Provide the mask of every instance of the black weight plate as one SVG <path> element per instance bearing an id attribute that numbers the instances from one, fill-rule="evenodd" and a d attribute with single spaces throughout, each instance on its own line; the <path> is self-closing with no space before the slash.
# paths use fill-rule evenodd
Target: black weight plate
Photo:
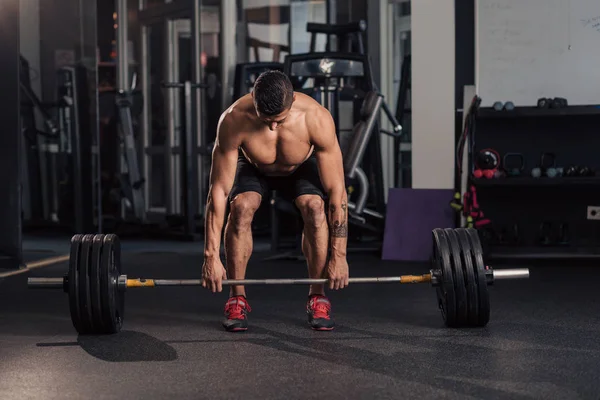
<path id="1" fill-rule="evenodd" d="M 468 305 L 468 296 L 465 281 L 462 254 L 460 248 L 459 241 L 453 229 L 447 228 L 445 232 L 450 246 L 452 266 L 454 282 L 454 286 L 456 299 L 457 325 L 462 326 L 468 324 L 468 318 L 469 314 Z"/>
<path id="2" fill-rule="evenodd" d="M 93 318 L 94 332 L 92 333 L 99 334 L 104 333 L 105 328 L 101 294 L 100 272 L 101 270 L 101 256 L 102 252 L 104 235 L 100 234 L 96 234 L 93 238 L 90 260 L 90 287 L 91 309 Z"/>
<path id="3" fill-rule="evenodd" d="M 432 231 L 433 239 L 433 254 L 432 258 L 433 268 L 441 270 L 441 281 L 436 291 L 440 308 L 445 324 L 450 327 L 456 326 L 456 303 L 452 269 L 451 265 L 449 244 L 443 229 L 435 229 Z"/>
<path id="4" fill-rule="evenodd" d="M 120 274 L 120 244 L 117 236 L 109 234 L 104 237 L 101 257 L 100 272 L 100 277 L 103 312 L 104 316 L 105 333 L 116 333 L 120 331 L 122 326 L 124 314 L 124 293 L 118 290 L 118 278 Z"/>
<path id="5" fill-rule="evenodd" d="M 456 235 L 458 237 L 462 255 L 463 263 L 463 268 L 467 291 L 469 315 L 468 322 L 463 326 L 473 327 L 478 326 L 479 316 L 479 308 L 478 291 L 477 278 L 475 272 L 475 268 L 472 261 L 471 254 L 471 248 L 470 241 L 465 230 L 461 228 L 455 229 Z"/>
<path id="6" fill-rule="evenodd" d="M 114 288 L 117 301 L 117 317 L 120 331 L 124 318 L 124 299 L 125 291 L 119 290 L 118 285 L 118 280 L 121 274 L 124 274 L 124 270 L 121 263 L 121 255 L 120 240 L 116 235 L 112 235 L 113 247 L 113 262 Z"/>
<path id="7" fill-rule="evenodd" d="M 85 334 L 94 333 L 94 327 L 91 303 L 90 286 L 90 271 L 92 243 L 94 235 L 87 234 L 83 236 L 81 245 L 79 262 L 78 265 L 79 297 L 80 313 L 82 325 Z"/>
<path id="8" fill-rule="evenodd" d="M 486 268 L 483 255 L 483 251 L 477 230 L 472 228 L 467 228 L 466 231 L 470 239 L 472 256 L 473 262 L 477 276 L 479 304 L 479 323 L 478 325 L 482 327 L 488 324 L 490 317 L 490 302 L 486 274 Z"/>
<path id="9" fill-rule="evenodd" d="M 84 328 L 81 321 L 79 301 L 79 284 L 78 267 L 80 255 L 81 241 L 84 235 L 77 234 L 72 237 L 71 241 L 68 276 L 68 292 L 70 313 L 72 322 L 74 327 L 78 333 L 84 333 Z"/>

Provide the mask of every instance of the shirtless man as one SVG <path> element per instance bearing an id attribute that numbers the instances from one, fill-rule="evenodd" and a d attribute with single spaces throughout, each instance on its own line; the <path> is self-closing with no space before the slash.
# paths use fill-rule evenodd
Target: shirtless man
<path id="1" fill-rule="evenodd" d="M 206 211 L 204 260 L 202 272 L 202 285 L 214 292 L 222 292 L 222 279 L 244 279 L 253 244 L 251 225 L 255 213 L 269 190 L 277 190 L 284 197 L 294 202 L 304 221 L 302 248 L 308 264 L 309 278 L 329 278 L 329 289 L 342 289 L 348 285 L 349 272 L 346 257 L 347 233 L 347 203 L 341 150 L 339 146 L 333 120 L 329 112 L 309 96 L 295 92 L 288 77 L 279 71 L 268 71 L 258 76 L 252 93 L 242 97 L 224 112 L 220 119 L 213 155 Z M 307 305 L 308 322 L 314 330 L 333 330 L 334 324 L 331 315 L 331 305 L 325 294 L 324 285 L 311 285 Z M 248 326 L 247 314 L 250 310 L 244 286 L 232 286 L 225 308 L 224 328 L 229 331 L 246 331 Z M 226 271 L 219 257 L 222 230 L 228 201 L 230 209 L 225 230 Z"/>

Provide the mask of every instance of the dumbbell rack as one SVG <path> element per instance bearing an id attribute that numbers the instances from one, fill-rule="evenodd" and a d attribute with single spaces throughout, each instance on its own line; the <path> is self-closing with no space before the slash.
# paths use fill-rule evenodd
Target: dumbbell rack
<path id="1" fill-rule="evenodd" d="M 486 244 L 491 258 L 600 258 L 600 222 L 590 218 L 589 206 L 600 205 L 600 163 L 595 153 L 600 146 L 600 137 L 597 133 L 600 122 L 600 108 L 595 105 L 558 108 L 518 107 L 511 111 L 498 111 L 491 107 L 482 107 L 477 112 L 474 128 L 469 137 L 469 171 L 468 189 L 475 187 L 480 208 L 491 224 L 481 229 L 488 231 Z M 475 155 L 484 148 L 492 148 L 500 154 L 511 153 L 523 154 L 524 168 L 517 175 L 490 179 L 473 177 Z M 556 157 L 556 166 L 566 168 L 572 165 L 584 165 L 596 170 L 596 176 L 562 176 L 550 177 L 542 171 L 542 177 L 532 176 L 532 169 L 538 167 L 542 153 L 554 153 Z M 547 241 L 540 238 L 542 226 L 550 227 Z M 568 231 L 568 235 L 559 234 L 560 229 Z"/>

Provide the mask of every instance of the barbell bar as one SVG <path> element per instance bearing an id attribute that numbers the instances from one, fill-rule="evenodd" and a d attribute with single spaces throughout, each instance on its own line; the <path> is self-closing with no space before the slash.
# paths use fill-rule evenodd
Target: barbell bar
<path id="1" fill-rule="evenodd" d="M 163 286 L 202 286 L 202 280 L 198 279 L 158 279 L 128 278 L 127 275 L 120 275 L 118 281 L 118 288 L 122 291 L 133 288 L 143 288 Z M 433 273 L 419 275 L 408 275 L 384 277 L 361 277 L 349 278 L 349 283 L 358 284 L 397 283 L 406 284 L 429 283 L 435 280 L 432 277 Z M 259 279 L 223 280 L 221 285 L 226 286 L 242 285 L 244 286 L 253 285 L 302 285 L 325 284 L 330 281 L 327 279 L 312 279 Z M 27 286 L 31 289 L 63 289 L 67 286 L 66 277 L 49 278 L 39 277 L 29 277 Z M 512 269 L 490 270 L 493 276 L 493 280 L 504 279 L 524 279 L 529 278 L 529 271 L 526 267 L 519 269 Z"/>
<path id="2" fill-rule="evenodd" d="M 79 334 L 111 334 L 121 331 L 124 318 L 124 296 L 127 289 L 167 286 L 198 286 L 202 284 L 201 279 L 157 279 L 129 278 L 123 272 L 120 256 L 120 239 L 115 235 L 96 234 L 92 235 L 74 235 L 71 241 L 68 273 L 63 277 L 28 277 L 28 287 L 32 289 L 63 289 L 68 295 L 72 323 Z M 477 231 L 471 228 L 433 229 L 433 250 L 430 273 L 419 275 L 406 275 L 390 277 L 349 277 L 350 284 L 365 284 L 396 283 L 407 284 L 430 283 L 436 290 L 437 302 L 447 327 L 481 327 L 488 324 L 490 316 L 490 308 L 488 286 L 501 279 L 525 279 L 529 277 L 528 268 L 508 269 L 494 269 L 484 264 L 482 250 Z M 329 279 L 245 279 L 241 280 L 223 280 L 223 285 L 295 285 L 326 284 Z"/>

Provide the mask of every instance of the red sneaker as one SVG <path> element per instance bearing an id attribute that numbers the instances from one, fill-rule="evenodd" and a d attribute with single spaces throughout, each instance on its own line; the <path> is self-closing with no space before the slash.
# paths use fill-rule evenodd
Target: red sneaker
<path id="1" fill-rule="evenodd" d="M 331 318 L 331 304 L 327 297 L 322 295 L 311 295 L 307 303 L 308 322 L 314 330 L 323 331 L 333 331 L 335 323 Z"/>
<path id="2" fill-rule="evenodd" d="M 225 306 L 225 319 L 222 324 L 225 329 L 230 332 L 235 332 L 246 331 L 248 328 L 247 313 L 251 311 L 250 305 L 249 304 L 244 296 L 234 296 L 229 298 Z"/>

